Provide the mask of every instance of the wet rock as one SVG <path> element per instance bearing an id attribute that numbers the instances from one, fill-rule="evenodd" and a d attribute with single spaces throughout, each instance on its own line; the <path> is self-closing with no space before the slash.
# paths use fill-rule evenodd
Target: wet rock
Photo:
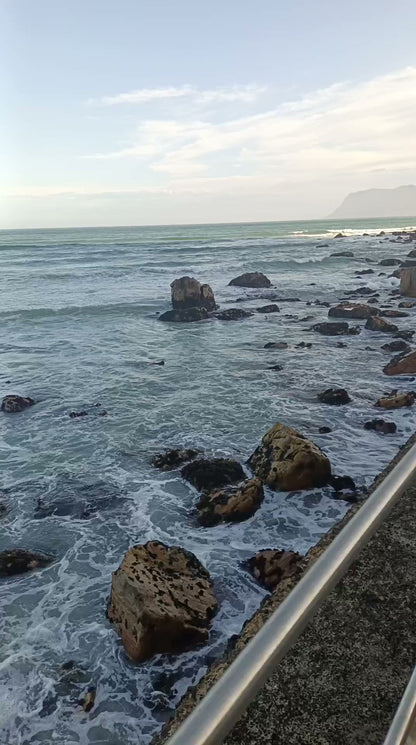
<path id="1" fill-rule="evenodd" d="M 319 393 L 317 397 L 319 401 L 326 404 L 335 405 L 344 405 L 348 403 L 352 400 L 345 389 L 339 388 L 330 388 L 320 393 Z"/>
<path id="2" fill-rule="evenodd" d="M 368 330 L 375 331 L 386 333 L 392 333 L 398 331 L 398 327 L 394 324 L 385 321 L 382 317 L 369 317 L 364 327 Z"/>
<path id="3" fill-rule="evenodd" d="M 276 364 L 277 365 L 270 366 L 266 369 L 272 370 L 278 372 L 282 371 L 283 370 L 283 366 Z"/>
<path id="4" fill-rule="evenodd" d="M 413 249 L 406 255 L 410 258 L 416 258 L 416 249 Z"/>
<path id="5" fill-rule="evenodd" d="M 187 323 L 200 321 L 208 318 L 208 311 L 202 307 L 192 307 L 179 310 L 169 310 L 159 316 L 158 320 L 165 322 Z"/>
<path id="6" fill-rule="evenodd" d="M 259 478 L 250 478 L 236 485 L 230 485 L 209 493 L 203 494 L 199 500 L 197 506 L 199 513 L 198 517 L 200 524 L 206 527 L 215 525 L 222 521 L 229 522 L 239 522 L 249 518 L 255 513 L 260 506 L 264 498 L 264 493 L 262 483 Z"/>
<path id="7" fill-rule="evenodd" d="M 331 472 L 330 462 L 324 453 L 316 445 L 294 429 L 277 422 L 263 437 L 260 445 L 251 456 L 248 462 L 253 472 L 273 489 L 287 491 L 310 488 L 325 484 L 329 479 Z"/>
<path id="8" fill-rule="evenodd" d="M 323 243 L 319 243 L 321 244 L 316 244 L 317 249 L 318 248 L 329 247 L 329 244 Z"/>
<path id="9" fill-rule="evenodd" d="M 289 345 L 285 342 L 269 342 L 264 345 L 265 350 L 266 349 L 287 349 Z"/>
<path id="10" fill-rule="evenodd" d="M 380 398 L 375 404 L 375 406 L 388 410 L 400 408 L 405 407 L 409 407 L 413 405 L 415 400 L 415 394 L 411 392 L 403 393 L 392 392 L 392 393 L 386 396 Z"/>
<path id="11" fill-rule="evenodd" d="M 393 422 L 389 422 L 385 420 L 381 419 L 374 419 L 364 423 L 364 429 L 369 430 L 373 430 L 380 433 L 385 434 L 392 434 L 396 432 L 397 428 L 396 424 Z"/>
<path id="12" fill-rule="evenodd" d="M 353 290 L 351 290 L 345 291 L 345 294 L 350 296 L 355 295 L 378 295 L 375 290 L 373 290 L 366 286 L 362 286 L 364 287 L 359 287 Z"/>
<path id="13" fill-rule="evenodd" d="M 338 348 L 346 348 L 348 345 L 346 343 L 342 342 L 338 341 L 340 342 L 337 342 L 335 346 Z"/>
<path id="14" fill-rule="evenodd" d="M 412 297 L 416 297 L 416 267 L 403 268 L 401 272 L 400 283 L 400 294 L 404 296 Z"/>
<path id="15" fill-rule="evenodd" d="M 141 662 L 159 653 L 170 653 L 177 654 L 191 649 L 208 640 L 210 622 L 217 608 L 217 604 L 209 574 L 194 554 L 180 547 L 164 545 L 156 540 L 145 544 L 131 547 L 127 552 L 118 570 L 113 573 L 111 592 L 107 613 L 108 619 L 116 625 L 127 654 L 135 660 Z"/>
<path id="16" fill-rule="evenodd" d="M 411 347 L 403 340 L 398 340 L 382 345 L 381 349 L 385 351 L 393 353 L 396 352 L 406 352 L 406 353 L 411 351 Z"/>
<path id="17" fill-rule="evenodd" d="M 179 311 L 191 308 L 203 308 L 208 311 L 212 311 L 217 307 L 212 289 L 208 284 L 202 284 L 194 278 L 185 276 L 175 280 L 171 283 L 171 296 L 173 309 Z"/>
<path id="18" fill-rule="evenodd" d="M 159 366 L 164 366 L 165 364 L 165 360 L 161 359 L 163 360 L 158 361 L 154 361 L 149 363 L 150 365 Z"/>
<path id="19" fill-rule="evenodd" d="M 340 252 L 335 252 L 330 254 L 330 257 L 347 257 L 349 258 L 354 256 L 354 253 L 350 251 L 342 251 Z M 344 237 L 342 236 L 334 236 L 337 237 Z"/>
<path id="20" fill-rule="evenodd" d="M 334 490 L 337 495 L 343 492 L 347 492 L 355 495 L 356 491 L 356 486 L 354 480 L 349 476 L 331 476 L 329 483 Z"/>
<path id="21" fill-rule="evenodd" d="M 377 308 L 370 307 L 366 304 L 343 302 L 333 307 L 328 312 L 328 317 L 338 317 L 358 319 L 366 319 L 378 315 L 379 311 Z"/>
<path id="22" fill-rule="evenodd" d="M 271 305 L 267 305 L 260 307 L 256 308 L 256 311 L 259 313 L 269 314 L 270 313 L 280 312 L 280 308 L 275 304 L 269 304 Z"/>
<path id="23" fill-rule="evenodd" d="M 335 239 L 340 238 L 342 238 L 347 237 L 341 232 L 337 233 L 334 237 Z M 349 253 L 351 253 L 350 251 Z"/>
<path id="24" fill-rule="evenodd" d="M 8 510 L 8 506 L 5 504 L 0 502 L 0 518 L 2 518 L 7 514 Z"/>
<path id="25" fill-rule="evenodd" d="M 311 330 L 321 334 L 330 336 L 347 335 L 355 335 L 360 333 L 360 327 L 349 327 L 348 323 L 344 322 L 334 323 L 325 322 L 321 322 L 312 326 Z"/>
<path id="26" fill-rule="evenodd" d="M 72 419 L 76 418 L 83 417 L 88 415 L 88 412 L 84 410 L 83 410 L 79 412 L 77 412 L 73 411 L 69 413 L 68 417 Z"/>
<path id="27" fill-rule="evenodd" d="M 271 591 L 275 589 L 280 582 L 297 574 L 300 572 L 300 565 L 302 558 L 299 553 L 283 550 L 266 549 L 258 552 L 246 562 L 246 566 L 252 575 L 262 586 Z"/>
<path id="28" fill-rule="evenodd" d="M 321 434 L 327 434 L 332 432 L 332 430 L 330 427 L 326 426 L 321 426 L 323 427 L 319 427 L 318 432 Z"/>
<path id="29" fill-rule="evenodd" d="M 53 557 L 42 553 L 30 551 L 23 549 L 10 549 L 0 553 L 0 577 L 5 577 L 20 574 L 49 565 L 53 561 Z"/>
<path id="30" fill-rule="evenodd" d="M 396 318 L 400 318 L 409 317 L 410 314 L 403 311 L 396 310 L 392 309 L 385 309 L 387 310 L 383 310 L 380 314 L 384 317 Z"/>
<path id="31" fill-rule="evenodd" d="M 380 266 L 390 266 L 401 265 L 402 261 L 396 258 L 388 258 L 381 260 L 379 263 Z"/>
<path id="32" fill-rule="evenodd" d="M 383 372 L 387 375 L 414 374 L 416 373 L 416 350 L 410 353 L 398 355 L 391 360 L 383 369 Z"/>
<path id="33" fill-rule="evenodd" d="M 414 301 L 403 301 L 399 303 L 398 307 L 401 308 L 408 308 L 408 309 L 416 307 L 416 302 Z"/>
<path id="34" fill-rule="evenodd" d="M 402 330 L 394 334 L 394 338 L 401 339 L 407 341 L 411 341 L 413 336 L 415 332 L 411 330 Z"/>
<path id="35" fill-rule="evenodd" d="M 20 395 L 9 394 L 4 397 L 2 401 L 1 407 L 1 411 L 8 413 L 20 413 L 25 409 L 35 404 L 35 402 L 32 398 L 19 396 Z"/>
<path id="36" fill-rule="evenodd" d="M 90 686 L 85 695 L 80 702 L 85 712 L 91 711 L 95 703 L 96 691 L 95 687 Z"/>
<path id="37" fill-rule="evenodd" d="M 359 270 L 361 271 L 356 271 L 355 274 L 357 276 L 361 276 L 371 274 L 375 273 L 374 272 L 374 270 L 370 269 Z"/>
<path id="38" fill-rule="evenodd" d="M 244 480 L 246 477 L 242 467 L 238 462 L 232 459 L 221 458 L 215 459 L 199 459 L 192 461 L 184 466 L 181 470 L 182 477 L 188 481 L 196 488 L 201 491 L 211 491 L 230 484 L 234 484 Z"/>
<path id="39" fill-rule="evenodd" d="M 312 348 L 312 343 L 307 343 L 302 341 L 302 342 L 299 343 L 295 345 L 295 348 L 298 349 L 308 349 Z"/>
<path id="40" fill-rule="evenodd" d="M 197 449 L 171 449 L 154 456 L 151 462 L 153 467 L 157 468 L 163 471 L 167 471 L 177 469 L 185 463 L 194 459 L 202 452 Z"/>
<path id="41" fill-rule="evenodd" d="M 226 310 L 215 313 L 214 316 L 216 319 L 224 321 L 235 321 L 250 317 L 254 315 L 252 312 L 247 311 L 240 308 L 231 308 Z"/>
<path id="42" fill-rule="evenodd" d="M 271 286 L 271 281 L 267 277 L 267 276 L 260 272 L 253 272 L 251 273 L 244 273 L 233 279 L 229 282 L 229 286 L 234 286 L 254 288 L 267 288 Z"/>
<path id="43" fill-rule="evenodd" d="M 373 304 L 377 303 L 377 298 L 375 297 L 371 297 L 373 298 L 369 298 L 367 302 L 369 303 L 367 304 Z"/>

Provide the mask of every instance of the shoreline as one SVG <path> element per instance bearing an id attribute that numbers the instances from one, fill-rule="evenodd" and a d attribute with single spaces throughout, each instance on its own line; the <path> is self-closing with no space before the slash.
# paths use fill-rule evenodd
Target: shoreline
<path id="1" fill-rule="evenodd" d="M 206 672 L 196 686 L 190 686 L 175 709 L 174 713 L 157 734 L 151 739 L 151 745 L 163 745 L 176 731 L 183 722 L 224 673 L 238 655 L 266 622 L 272 614 L 286 598 L 312 565 L 324 552 L 343 528 L 359 510 L 376 488 L 392 470 L 416 441 L 416 432 L 400 448 L 396 455 L 375 479 L 368 491 L 365 499 L 353 505 L 343 518 L 337 523 L 309 550 L 300 563 L 299 571 L 296 575 L 282 581 L 272 593 L 264 598 L 259 607 L 249 619 L 245 621 L 239 633 L 230 638 L 223 654 L 211 664 Z M 361 552 L 356 561 L 361 557 Z"/>

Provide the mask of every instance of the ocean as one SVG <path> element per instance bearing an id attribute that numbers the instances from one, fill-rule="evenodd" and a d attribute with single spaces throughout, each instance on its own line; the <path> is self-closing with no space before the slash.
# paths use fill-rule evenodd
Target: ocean
<path id="1" fill-rule="evenodd" d="M 399 427 L 393 436 L 364 430 L 362 423 L 377 416 L 374 403 L 384 391 L 413 387 L 409 379 L 388 379 L 381 370 L 390 357 L 380 348 L 390 337 L 365 330 L 352 337 L 326 337 L 308 330 L 312 324 L 327 319 L 328 308 L 314 301 L 336 303 L 349 290 L 365 285 L 380 293 L 379 303 L 398 304 L 389 293 L 398 287 L 398 279 L 389 276 L 395 267 L 376 267 L 383 257 L 404 258 L 410 249 L 376 233 L 415 226 L 416 218 L 224 225 L 0 231 L 1 398 L 10 392 L 33 397 L 38 403 L 20 415 L 1 415 L 3 490 L 0 499 L 9 509 L 1 521 L 1 550 L 22 547 L 51 553 L 57 558 L 49 567 L 2 581 L 0 741 L 14 745 L 63 744 L 137 745 L 149 742 L 189 686 L 195 684 L 267 594 L 246 571 L 241 563 L 259 549 L 274 547 L 305 552 L 350 508 L 328 488 L 285 494 L 266 490 L 265 501 L 253 517 L 242 523 L 200 528 L 195 517 L 196 491 L 175 472 L 161 473 L 151 466 L 152 455 L 174 446 L 197 447 L 210 456 L 231 456 L 244 464 L 266 431 L 278 420 L 298 429 L 326 451 L 335 473 L 350 475 L 363 491 L 415 430 L 416 416 L 412 407 L 381 414 Z M 192 550 L 212 574 L 219 605 L 206 646 L 178 656 L 160 656 L 140 665 L 130 662 L 105 615 L 112 575 L 130 545 L 155 539 Z M 227 286 L 231 279 L 244 271 L 262 271 L 270 278 L 279 297 L 299 300 L 278 302 L 280 313 L 254 315 L 237 323 L 214 320 L 188 324 L 161 323 L 157 315 L 170 307 L 170 282 L 187 274 L 211 285 L 221 309 L 237 306 L 252 309 L 268 302 L 250 298 L 266 293 Z M 330 387 L 346 387 L 353 401 L 347 406 L 329 406 L 318 402 L 316 393 Z M 96 705 L 87 715 L 77 701 L 90 684 L 97 687 Z M 416 309 L 396 321 L 401 329 L 414 329 Z M 264 349 L 269 341 L 287 341 L 287 350 Z M 333 258 L 331 252 L 353 250 L 354 258 Z M 353 272 L 373 267 L 375 273 L 358 279 Z M 71 420 L 68 413 L 83 410 L 89 415 Z M 330 434 L 318 434 L 320 426 L 330 426 Z M 303 341 L 313 343 L 310 349 L 294 346 Z M 281 363 L 281 372 L 267 369 Z M 340 229 L 347 237 L 333 238 Z"/>

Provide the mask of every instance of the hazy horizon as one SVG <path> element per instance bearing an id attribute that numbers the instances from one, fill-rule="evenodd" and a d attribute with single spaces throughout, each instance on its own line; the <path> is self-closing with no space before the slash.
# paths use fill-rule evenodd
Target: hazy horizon
<path id="1" fill-rule="evenodd" d="M 327 219 L 349 193 L 374 188 L 394 188 L 416 182 L 416 57 L 413 34 L 416 21 L 416 5 L 408 0 L 399 0 L 393 7 L 384 0 L 353 1 L 345 8 L 325 0 L 288 7 L 264 0 L 260 7 L 231 0 L 225 5 L 213 0 L 209 7 L 197 6 L 188 0 L 178 0 L 174 7 L 157 0 L 145 8 L 130 0 L 85 3 L 75 0 L 68 6 L 48 0 L 2 0 L 3 58 L 1 81 L 5 113 L 1 125 L 5 152 L 0 177 L 0 229 L 207 224 Z M 398 15 L 401 20 L 401 36 L 391 34 Z"/>

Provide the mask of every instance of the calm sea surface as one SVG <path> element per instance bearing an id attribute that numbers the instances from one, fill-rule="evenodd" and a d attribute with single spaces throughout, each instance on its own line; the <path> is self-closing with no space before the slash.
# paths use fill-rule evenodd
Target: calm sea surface
<path id="1" fill-rule="evenodd" d="M 244 463 L 268 428 L 278 420 L 301 430 L 327 452 L 336 473 L 351 475 L 360 487 L 367 487 L 416 428 L 416 416 L 412 408 L 389 412 L 386 417 L 397 423 L 398 434 L 385 436 L 363 430 L 363 422 L 375 416 L 374 401 L 393 386 L 405 391 L 413 383 L 385 378 L 381 368 L 390 357 L 380 349 L 387 336 L 367 331 L 346 339 L 346 348 L 337 348 L 338 339 L 307 332 L 311 324 L 327 319 L 327 310 L 313 301 L 337 302 L 346 290 L 365 285 L 381 293 L 380 302 L 398 303 L 387 294 L 399 285 L 389 269 L 365 261 L 404 256 L 410 248 L 376 236 L 377 231 L 413 226 L 416 218 L 383 220 L 303 222 L 202 226 L 11 231 L 0 231 L 1 396 L 13 393 L 33 396 L 39 403 L 21 415 L 1 415 L 3 493 L 0 498 L 10 509 L 2 521 L 1 548 L 25 547 L 53 553 L 57 560 L 44 570 L 2 581 L 0 741 L 15 745 L 39 743 L 121 745 L 147 743 L 186 690 L 200 678 L 209 663 L 258 606 L 265 593 L 241 567 L 241 562 L 261 548 L 275 547 L 305 552 L 347 511 L 347 503 L 333 499 L 327 488 L 291 494 L 267 492 L 262 508 L 246 522 L 203 529 L 195 521 L 196 492 L 175 472 L 161 473 L 150 467 L 151 456 L 169 446 L 196 446 L 212 456 L 232 456 Z M 131 664 L 104 615 L 112 574 L 130 545 L 153 539 L 193 550 L 213 576 L 219 604 L 208 646 L 176 657 L 160 656 L 142 665 Z M 265 302 L 249 299 L 254 292 L 227 286 L 242 271 L 262 271 L 270 277 L 280 297 L 300 298 L 299 302 L 280 302 L 280 314 L 256 315 L 242 322 L 160 323 L 156 315 L 170 307 L 170 281 L 186 274 L 211 284 L 221 308 L 231 307 L 238 296 L 248 298 L 236 307 L 253 308 Z M 346 387 L 354 401 L 346 407 L 328 407 L 316 401 L 317 392 L 332 386 Z M 90 684 L 97 687 L 96 706 L 87 716 L 76 701 Z M 288 341 L 288 350 L 264 350 L 267 341 Z M 398 322 L 401 328 L 415 328 L 415 310 Z M 355 258 L 329 258 L 330 252 L 351 249 Z M 376 272 L 357 280 L 353 272 L 371 267 Z M 89 410 L 88 417 L 69 419 L 72 411 Z M 310 350 L 294 348 L 301 340 L 314 343 Z M 330 435 L 317 434 L 322 424 L 332 427 Z M 76 664 L 69 672 L 61 667 L 71 659 Z M 280 373 L 267 369 L 274 364 L 284 365 Z M 334 241 L 333 237 L 340 229 L 348 236 Z M 164 367 L 150 364 L 165 359 Z"/>

